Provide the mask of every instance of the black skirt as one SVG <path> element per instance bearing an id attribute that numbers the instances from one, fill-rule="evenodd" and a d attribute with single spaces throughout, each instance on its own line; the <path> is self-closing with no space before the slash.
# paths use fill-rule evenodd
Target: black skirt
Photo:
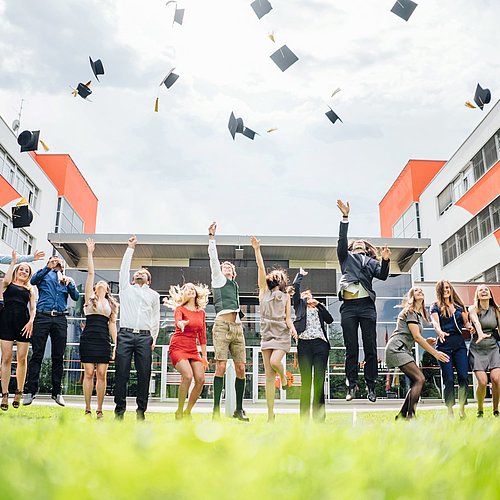
<path id="1" fill-rule="evenodd" d="M 80 339 L 80 359 L 82 363 L 109 363 L 112 355 L 111 340 L 109 332 L 109 318 L 103 315 L 97 314 L 86 315 L 86 324 Z"/>
<path id="2" fill-rule="evenodd" d="M 30 292 L 27 288 L 10 283 L 4 292 L 4 306 L 0 313 L 0 339 L 9 341 L 24 342 L 30 342 L 30 338 L 21 335 L 22 330 L 29 320 L 29 315 L 28 306 L 30 298 Z"/>

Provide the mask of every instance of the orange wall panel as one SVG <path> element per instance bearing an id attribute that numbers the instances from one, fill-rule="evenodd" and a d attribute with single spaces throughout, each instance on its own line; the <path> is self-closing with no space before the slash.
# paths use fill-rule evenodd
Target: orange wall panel
<path id="1" fill-rule="evenodd" d="M 435 175 L 442 167 L 447 162 L 435 160 L 410 160 L 400 174 L 380 203 L 379 208 L 381 231 L 381 237 L 392 237 L 392 227 L 413 202 L 418 202 L 421 194 Z"/>
<path id="2" fill-rule="evenodd" d="M 7 181 L 3 176 L 0 176 L 0 206 L 3 207 L 18 198 L 21 198 L 21 196 Z"/>
<path id="3" fill-rule="evenodd" d="M 496 239 L 499 246 L 500 246 L 500 229 L 497 229 L 494 233 Z"/>
<path id="4" fill-rule="evenodd" d="M 34 154 L 34 158 L 51 180 L 57 189 L 59 196 L 64 197 L 83 220 L 85 233 L 95 233 L 97 213 L 98 200 L 87 182 L 70 156 L 66 154 L 44 154 L 42 155 Z"/>
<path id="5" fill-rule="evenodd" d="M 456 203 L 459 206 L 463 208 L 473 215 L 477 215 L 482 209 L 493 201 L 500 193 L 500 161 L 499 161 L 485 173 Z"/>

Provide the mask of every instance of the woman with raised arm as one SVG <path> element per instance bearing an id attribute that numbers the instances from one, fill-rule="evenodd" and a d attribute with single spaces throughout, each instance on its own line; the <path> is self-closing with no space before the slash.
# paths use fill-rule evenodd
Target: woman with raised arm
<path id="1" fill-rule="evenodd" d="M 478 406 L 477 418 L 483 417 L 483 408 L 488 378 L 487 374 L 489 370 L 492 387 L 493 405 L 493 415 L 499 418 L 500 374 L 500 351 L 498 346 L 500 322 L 500 308 L 495 302 L 490 288 L 484 284 L 477 286 L 475 293 L 474 304 L 469 307 L 470 320 L 476 329 L 469 347 L 469 363 L 477 381 L 476 397 Z"/>
<path id="2" fill-rule="evenodd" d="M 88 251 L 88 273 L 85 288 L 85 300 L 84 311 L 86 319 L 86 323 L 80 339 L 80 358 L 84 368 L 83 390 L 85 399 L 85 415 L 91 415 L 91 400 L 94 383 L 94 371 L 96 375 L 97 410 L 96 415 L 98 419 L 104 418 L 102 408 L 106 390 L 107 374 L 109 362 L 114 359 L 117 337 L 117 328 L 116 324 L 118 312 L 118 303 L 112 296 L 109 285 L 106 281 L 101 280 L 94 284 L 94 278 L 95 274 L 93 256 L 95 245 L 93 239 L 87 239 L 86 243 Z M 111 341 L 115 345 L 115 349 L 112 349 Z"/>
<path id="3" fill-rule="evenodd" d="M 439 280 L 436 285 L 436 302 L 430 307 L 432 325 L 438 336 L 436 347 L 439 351 L 446 353 L 450 359 L 445 362 L 439 360 L 444 384 L 444 395 L 445 403 L 448 408 L 449 416 L 453 416 L 453 406 L 455 402 L 454 389 L 454 376 L 453 367 L 456 368 L 459 387 L 459 415 L 461 419 L 465 418 L 465 406 L 467 397 L 468 379 L 468 362 L 467 349 L 461 331 L 465 329 L 472 330 L 465 305 L 450 283 L 445 280 Z"/>
<path id="4" fill-rule="evenodd" d="M 268 412 L 268 422 L 274 421 L 275 377 L 278 372 L 283 390 L 288 389 L 288 382 L 282 362 L 284 356 L 291 350 L 291 335 L 297 341 L 297 334 L 291 318 L 291 298 L 287 291 L 288 277 L 286 271 L 282 269 L 275 269 L 266 274 L 264 263 L 260 248 L 260 241 L 253 235 L 250 243 L 254 249 L 258 270 L 258 281 L 259 291 L 261 348 L 266 378 L 265 388 Z"/>
<path id="5" fill-rule="evenodd" d="M 181 381 L 178 392 L 178 406 L 175 416 L 176 420 L 191 418 L 191 412 L 203 389 L 205 378 L 205 369 L 208 365 L 206 345 L 206 318 L 205 309 L 210 291 L 206 285 L 187 283 L 182 286 L 171 286 L 169 297 L 164 299 L 164 303 L 175 311 L 174 315 L 175 331 L 170 341 L 169 355 L 175 368 L 181 375 Z M 194 386 L 191 392 L 186 409 L 184 409 L 184 405 L 193 377 L 194 379 Z M 197 346 L 198 341 L 202 354 L 200 358 Z"/>
<path id="6" fill-rule="evenodd" d="M 295 319 L 294 324 L 298 337 L 297 351 L 301 380 L 300 411 L 301 418 L 309 419 L 311 412 L 311 386 L 313 386 L 313 394 L 312 413 L 315 420 L 324 421 L 326 416 L 325 407 L 325 396 L 324 391 L 325 375 L 329 357 L 330 345 L 326 331 L 325 323 L 329 324 L 333 323 L 333 318 L 324 305 L 313 297 L 311 290 L 301 291 L 302 278 L 308 274 L 301 267 L 293 282 L 294 292 L 292 301 L 295 312 Z"/>
<path id="7" fill-rule="evenodd" d="M 11 375 L 11 366 L 14 341 L 17 346 L 17 358 L 16 377 L 17 387 L 12 405 L 15 408 L 19 408 L 26 376 L 28 351 L 36 310 L 36 302 L 33 288 L 30 284 L 32 269 L 27 263 L 17 263 L 17 254 L 13 249 L 10 266 L 3 279 L 3 294 L 4 306 L 0 316 L 0 332 L 2 360 L 1 365 L 1 375 L 2 397 L 0 405 L 1 410 L 6 411 L 8 407 L 9 386 Z"/>
<path id="8" fill-rule="evenodd" d="M 423 327 L 423 321 L 429 322 L 425 302 L 424 291 L 419 287 L 413 287 L 409 291 L 402 304 L 402 309 L 398 316 L 396 328 L 389 339 L 385 349 L 387 368 L 399 368 L 410 380 L 410 387 L 400 411 L 396 418 L 412 419 L 416 413 L 416 406 L 419 400 L 425 381 L 425 377 L 415 361 L 412 352 L 415 342 L 441 362 L 449 362 L 448 354 L 439 351 L 432 347 L 436 342 L 434 338 L 425 339 L 422 335 Z"/>

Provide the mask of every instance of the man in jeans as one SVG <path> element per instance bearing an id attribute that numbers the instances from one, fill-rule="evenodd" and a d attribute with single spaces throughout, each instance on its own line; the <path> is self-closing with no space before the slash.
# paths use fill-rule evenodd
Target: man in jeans
<path id="1" fill-rule="evenodd" d="M 31 284 L 37 287 L 39 296 L 37 304 L 37 310 L 33 326 L 32 345 L 32 355 L 28 365 L 28 378 L 25 388 L 24 405 L 31 404 L 38 390 L 40 370 L 48 337 L 50 334 L 51 342 L 52 372 L 52 399 L 61 406 L 66 406 L 61 393 L 62 391 L 63 362 L 67 339 L 67 309 L 68 295 L 75 301 L 79 299 L 79 293 L 72 278 L 63 274 L 63 263 L 59 257 L 54 256 L 49 258 L 47 265 L 32 276 Z"/>
<path id="2" fill-rule="evenodd" d="M 209 226 L 209 244 L 208 251 L 210 259 L 212 286 L 216 316 L 212 332 L 216 363 L 216 367 L 214 379 L 214 398 L 213 417 L 217 419 L 220 415 L 220 402 L 229 351 L 234 362 L 236 375 L 235 383 L 236 399 L 236 407 L 233 417 L 246 422 L 250 421 L 242 408 L 245 383 L 245 367 L 246 357 L 245 340 L 241 323 L 239 319 L 240 308 L 238 283 L 235 281 L 236 275 L 235 265 L 227 261 L 220 264 L 218 256 L 215 238 L 216 228 L 215 222 Z"/>
<path id="3" fill-rule="evenodd" d="M 120 329 L 118 333 L 115 360 L 115 419 L 122 420 L 126 409 L 126 401 L 127 385 L 130 374 L 132 355 L 137 373 L 137 408 L 136 412 L 137 420 L 144 420 L 147 407 L 151 372 L 152 354 L 159 331 L 160 315 L 160 297 L 158 293 L 150 288 L 151 276 L 147 269 L 141 268 L 134 273 L 131 285 L 129 277 L 131 262 L 137 240 L 135 235 L 128 239 L 128 247 L 122 260 L 119 275 L 120 318 Z"/>

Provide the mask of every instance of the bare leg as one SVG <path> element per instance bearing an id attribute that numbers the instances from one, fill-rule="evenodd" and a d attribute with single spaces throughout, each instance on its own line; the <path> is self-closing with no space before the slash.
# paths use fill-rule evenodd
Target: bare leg
<path id="1" fill-rule="evenodd" d="M 9 386 L 11 374 L 12 353 L 13 349 L 13 341 L 1 340 L 1 351 L 2 355 L 1 368 L 1 387 L 4 394 L 9 392 Z"/>
<path id="2" fill-rule="evenodd" d="M 275 371 L 272 367 L 271 362 L 272 350 L 267 349 L 262 351 L 263 360 L 266 378 L 266 383 L 265 388 L 267 405 L 268 413 L 268 421 L 273 421 L 275 417 L 274 414 L 275 385 Z"/>
<path id="3" fill-rule="evenodd" d="M 86 412 L 91 411 L 91 399 L 93 390 L 94 380 L 94 363 L 82 363 L 84 367 L 83 392 L 84 392 L 85 406 Z"/>
<path id="4" fill-rule="evenodd" d="M 194 379 L 194 386 L 190 394 L 187 406 L 184 414 L 191 414 L 191 411 L 199 397 L 203 389 L 205 378 L 205 372 L 202 363 L 197 361 L 190 361 Z"/>
<path id="5" fill-rule="evenodd" d="M 96 366 L 96 378 L 97 378 L 96 382 L 97 402 L 97 411 L 102 413 L 102 408 L 105 394 L 106 390 L 107 380 L 107 375 L 108 363 L 98 363 Z"/>
<path id="6" fill-rule="evenodd" d="M 495 368 L 490 371 L 490 375 L 492 386 L 492 407 L 493 411 L 498 411 L 500 391 L 500 368 Z"/>
<path id="7" fill-rule="evenodd" d="M 22 393 L 25 382 L 27 370 L 27 359 L 29 347 L 29 342 L 17 342 L 17 365 L 16 372 L 17 390 Z"/>
<path id="8" fill-rule="evenodd" d="M 175 366 L 176 370 L 181 374 L 181 382 L 179 386 L 178 395 L 178 407 L 176 413 L 176 418 L 181 419 L 183 414 L 184 403 L 188 393 L 191 382 L 193 378 L 193 371 L 190 362 L 187 360 L 180 360 Z"/>
<path id="9" fill-rule="evenodd" d="M 287 380 L 282 362 L 283 358 L 286 354 L 286 352 L 282 350 L 272 350 L 272 352 L 270 360 L 271 366 L 276 373 L 280 376 L 282 387 L 287 386 Z"/>
<path id="10" fill-rule="evenodd" d="M 477 381 L 476 398 L 477 399 L 478 411 L 483 411 L 483 406 L 486 393 L 487 384 L 488 378 L 486 372 L 482 371 L 473 371 Z"/>

